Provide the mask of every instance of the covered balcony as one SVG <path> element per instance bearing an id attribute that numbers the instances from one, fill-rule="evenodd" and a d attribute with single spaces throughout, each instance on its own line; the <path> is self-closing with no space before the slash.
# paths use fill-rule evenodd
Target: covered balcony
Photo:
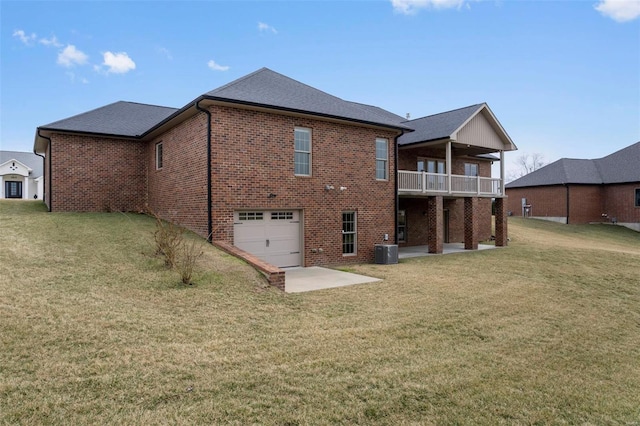
<path id="1" fill-rule="evenodd" d="M 504 197 L 503 179 L 487 177 L 458 175 L 399 170 L 398 173 L 398 191 L 399 195 L 446 195 L 462 197 L 468 196 L 483 197 Z"/>

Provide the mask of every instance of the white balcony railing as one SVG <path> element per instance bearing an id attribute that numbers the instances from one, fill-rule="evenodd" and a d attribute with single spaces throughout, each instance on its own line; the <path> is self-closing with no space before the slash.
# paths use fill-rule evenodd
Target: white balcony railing
<path id="1" fill-rule="evenodd" d="M 446 194 L 455 194 L 474 195 L 487 197 L 502 196 L 502 183 L 500 178 L 473 177 L 471 176 L 451 175 L 449 181 L 449 176 L 444 174 L 410 171 L 398 171 L 398 189 L 399 193 Z"/>

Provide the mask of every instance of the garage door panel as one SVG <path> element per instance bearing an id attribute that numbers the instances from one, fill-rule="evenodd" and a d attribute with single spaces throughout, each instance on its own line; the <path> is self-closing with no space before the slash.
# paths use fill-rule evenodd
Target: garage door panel
<path id="1" fill-rule="evenodd" d="M 250 253 L 267 262 L 280 267 L 300 266 L 301 262 L 300 217 L 299 211 L 258 211 L 254 212 L 234 212 L 234 245 Z"/>

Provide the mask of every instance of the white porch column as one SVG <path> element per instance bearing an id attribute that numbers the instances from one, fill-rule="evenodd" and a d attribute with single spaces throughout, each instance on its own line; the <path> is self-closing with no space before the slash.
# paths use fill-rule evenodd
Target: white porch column
<path id="1" fill-rule="evenodd" d="M 23 199 L 29 200 L 29 177 L 27 176 L 24 177 L 23 190 Z"/>
<path id="2" fill-rule="evenodd" d="M 451 193 L 452 191 L 451 183 L 452 181 L 451 175 L 452 171 L 452 158 L 451 151 L 452 145 L 451 140 L 447 140 L 446 151 L 446 165 L 447 181 L 447 185 L 448 193 Z"/>
<path id="3" fill-rule="evenodd" d="M 500 185 L 500 192 L 503 197 L 505 194 L 504 186 L 505 178 L 505 173 L 504 156 L 504 152 L 502 149 L 500 152 L 500 180 L 501 178 Z"/>
<path id="4" fill-rule="evenodd" d="M 3 177 L 4 176 L 0 175 L 0 199 L 1 199 L 5 198 L 4 189 L 4 184 Z"/>

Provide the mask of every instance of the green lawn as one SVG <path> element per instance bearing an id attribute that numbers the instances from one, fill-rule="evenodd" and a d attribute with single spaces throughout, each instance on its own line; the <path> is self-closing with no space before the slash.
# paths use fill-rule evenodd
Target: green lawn
<path id="1" fill-rule="evenodd" d="M 41 202 L 0 201 L 0 424 L 546 424 L 640 424 L 640 234 L 613 225 L 570 226 L 531 220 L 509 219 L 510 246 L 504 249 L 411 259 L 396 265 L 355 265 L 353 271 L 383 278 L 383 282 L 300 294 L 285 294 L 268 287 L 257 271 L 205 244 L 192 287 L 181 285 L 178 273 L 164 269 L 162 260 L 153 255 L 154 220 L 142 215 L 114 213 L 80 214 L 47 213 Z"/>

